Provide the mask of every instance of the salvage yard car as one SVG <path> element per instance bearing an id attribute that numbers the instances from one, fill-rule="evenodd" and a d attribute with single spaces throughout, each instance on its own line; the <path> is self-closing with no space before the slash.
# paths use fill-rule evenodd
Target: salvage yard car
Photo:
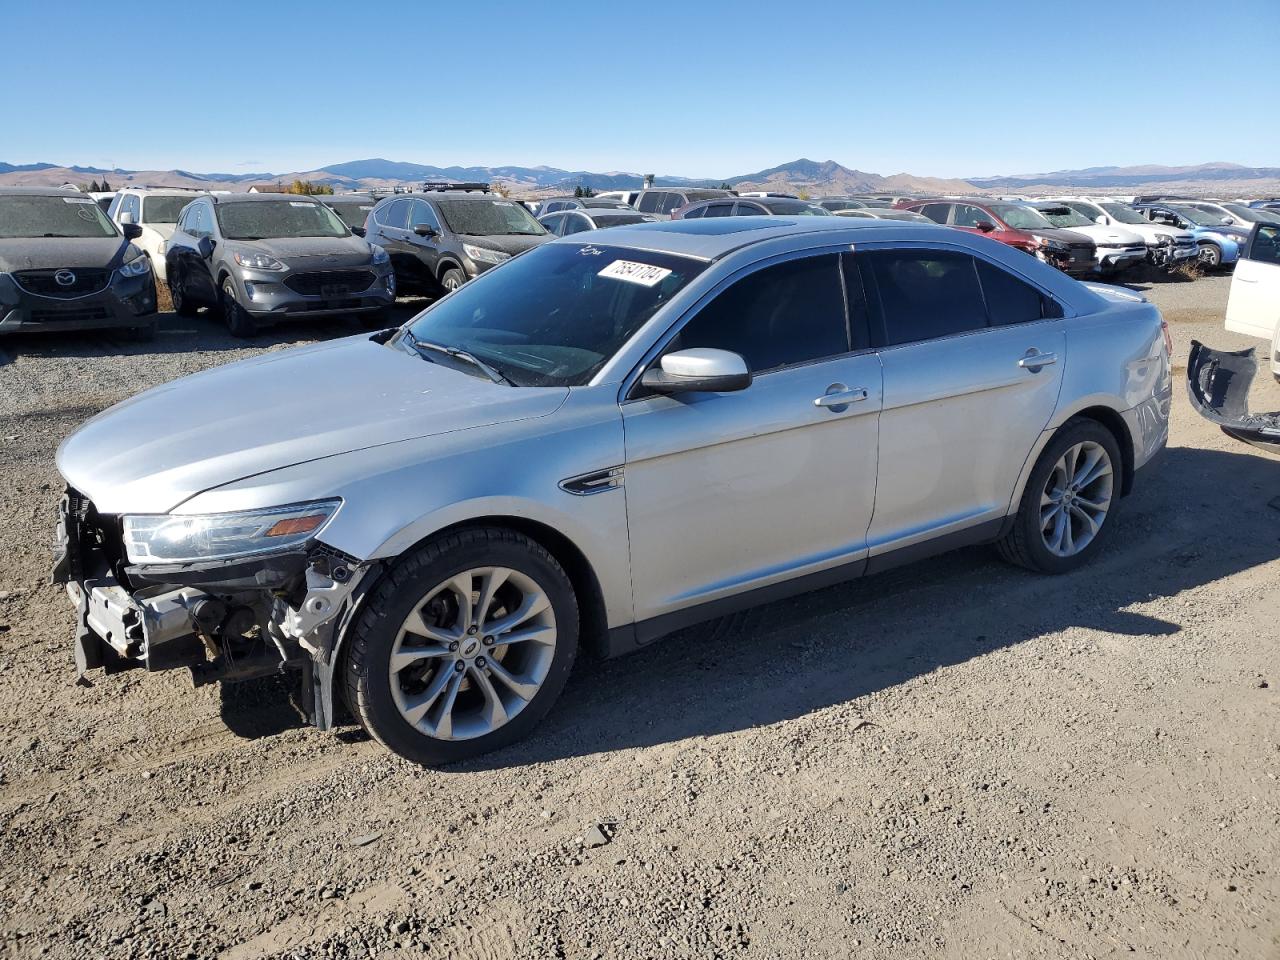
<path id="1" fill-rule="evenodd" d="M 227 328 L 234 336 L 247 337 L 280 320 L 335 315 L 355 315 L 379 320 L 395 300 L 395 283 L 387 253 L 353 234 L 331 209 L 312 197 L 245 193 L 201 196 L 187 205 L 166 248 L 169 288 L 175 313 L 190 317 L 201 305 L 219 308 Z"/>
<path id="2" fill-rule="evenodd" d="M 688 624 L 967 544 L 996 542 L 1006 559 L 1043 573 L 1066 573 L 1095 556 L 1112 528 L 1116 506 L 1166 442 L 1171 391 L 1168 335 L 1157 308 L 1127 289 L 1083 285 L 1001 243 L 934 225 L 831 217 L 706 219 L 645 224 L 561 238 L 514 258 L 431 305 L 403 327 L 265 355 L 147 391 L 88 422 L 63 443 L 56 459 L 65 482 L 54 574 L 75 603 L 79 668 L 189 667 L 197 684 L 299 669 L 311 719 L 326 729 L 341 698 L 372 737 L 403 756 L 426 764 L 460 760 L 526 736 L 561 693 L 580 646 L 610 656 L 628 653 Z"/>
<path id="3" fill-rule="evenodd" d="M 148 257 L 133 243 L 142 228 L 132 224 L 117 228 L 92 198 L 71 190 L 48 188 L 0 188 L 0 333 L 124 328 L 137 338 L 149 338 L 154 334 L 157 306 L 155 280 Z"/>
<path id="4" fill-rule="evenodd" d="M 550 240 L 550 235 L 523 204 L 477 189 L 471 183 L 453 187 L 442 184 L 430 191 L 384 197 L 370 214 L 366 226 L 366 238 L 387 250 L 398 282 L 403 289 L 433 295 L 452 292 L 472 278 L 522 252 Z"/>
<path id="5" fill-rule="evenodd" d="M 1099 272 L 1105 275 L 1116 273 L 1146 261 L 1148 251 L 1144 239 L 1136 233 L 1119 227 L 1100 225 L 1085 215 L 1060 202 L 1054 201 L 1034 201 L 1027 204 L 1042 214 L 1053 226 L 1071 230 L 1092 239 L 1096 248 L 1096 262 Z"/>
<path id="6" fill-rule="evenodd" d="M 657 221 L 656 216 L 639 213 L 632 208 L 622 209 L 608 209 L 591 208 L 587 209 L 569 209 L 540 216 L 539 221 L 552 236 L 562 236 L 587 231 Z"/>
<path id="7" fill-rule="evenodd" d="M 134 242 L 148 256 L 157 279 L 166 282 L 165 251 L 181 212 L 188 203 L 205 193 L 188 190 L 131 188 L 120 190 L 111 202 L 107 215 L 118 225 L 135 224 L 141 228 L 141 232 Z"/>
<path id="8" fill-rule="evenodd" d="M 1127 205 L 1115 200 L 1068 197 L 1056 199 L 1062 204 L 1103 226 L 1120 226 L 1139 235 L 1147 245 L 1147 261 L 1156 267 L 1169 268 L 1197 259 L 1200 253 L 1194 237 L 1189 231 L 1170 226 L 1155 224 Z"/>
<path id="9" fill-rule="evenodd" d="M 1189 231 L 1197 241 L 1199 262 L 1205 269 L 1214 269 L 1235 263 L 1248 236 L 1248 229 L 1223 222 L 1225 218 L 1217 214 L 1209 213 L 1186 203 L 1162 202 L 1147 202 L 1135 204 L 1133 208 L 1153 223 L 1164 224 Z"/>

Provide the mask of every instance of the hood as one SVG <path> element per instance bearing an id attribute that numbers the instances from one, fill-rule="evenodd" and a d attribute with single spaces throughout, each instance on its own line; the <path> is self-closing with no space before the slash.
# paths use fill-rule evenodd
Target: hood
<path id="1" fill-rule="evenodd" d="M 370 263 L 371 251 L 369 243 L 363 239 L 354 236 L 338 237 L 325 237 L 272 238 L 253 241 L 227 240 L 231 248 L 267 254 L 297 268 L 317 269 L 323 267 L 365 266 Z"/>
<path id="2" fill-rule="evenodd" d="M 143 225 L 146 229 L 150 230 L 159 235 L 162 240 L 166 241 L 171 240 L 177 224 L 167 223 L 149 223 Z"/>
<path id="3" fill-rule="evenodd" d="M 317 345 L 270 353 L 245 361 L 215 368 L 145 392 L 94 417 L 64 441 L 57 454 L 58 468 L 69 484 L 89 497 L 103 513 L 163 513 L 205 490 L 271 470 L 375 446 L 551 414 L 565 401 L 568 388 L 513 388 L 379 344 L 363 335 Z"/>
<path id="4" fill-rule="evenodd" d="M 1142 236 L 1135 232 L 1124 227 L 1090 224 L 1090 225 L 1065 228 L 1072 232 L 1083 234 L 1096 243 L 1103 246 L 1135 245 L 1144 243 Z"/>
<path id="5" fill-rule="evenodd" d="M 0 239 L 0 273 L 32 269 L 83 268 L 114 268 L 120 264 L 129 243 L 120 236 L 87 238 L 22 238 Z"/>
<path id="6" fill-rule="evenodd" d="M 1043 228 L 1037 227 L 1027 229 L 1023 232 L 1029 233 L 1037 237 L 1042 237 L 1070 244 L 1093 244 L 1093 238 L 1082 233 L 1063 228 Z"/>
<path id="7" fill-rule="evenodd" d="M 527 235 L 459 235 L 464 242 L 477 246 L 500 251 L 513 256 L 524 251 L 554 239 L 551 234 L 533 236 Z"/>

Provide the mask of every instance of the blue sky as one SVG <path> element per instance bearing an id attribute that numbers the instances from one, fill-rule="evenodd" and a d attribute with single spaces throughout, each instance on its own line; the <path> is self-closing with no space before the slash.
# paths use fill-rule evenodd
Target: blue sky
<path id="1" fill-rule="evenodd" d="M 1273 75 L 1280 53 L 1280 1 L 1086 0 L 938 0 L 691 3 L 527 2 L 456 3 L 328 0 L 299 3 L 116 4 L 3 1 L 6 34 L 0 160 L 219 172 L 289 172 L 374 156 L 436 164 L 512 164 L 718 177 L 747 173 L 803 156 L 884 174 L 973 176 L 1116 164 L 1230 162 L 1280 166 L 1280 101 Z"/>

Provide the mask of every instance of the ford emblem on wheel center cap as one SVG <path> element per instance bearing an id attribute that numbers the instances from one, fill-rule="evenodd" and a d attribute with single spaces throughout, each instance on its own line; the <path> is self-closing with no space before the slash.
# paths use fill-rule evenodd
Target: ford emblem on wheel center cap
<path id="1" fill-rule="evenodd" d="M 71 270 L 63 269 L 58 271 L 54 275 L 54 279 L 57 284 L 64 287 L 72 286 L 76 280 L 75 274 Z"/>

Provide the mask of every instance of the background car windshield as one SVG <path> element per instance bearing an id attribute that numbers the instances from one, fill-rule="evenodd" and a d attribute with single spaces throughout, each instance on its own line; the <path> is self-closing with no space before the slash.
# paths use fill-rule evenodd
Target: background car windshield
<path id="1" fill-rule="evenodd" d="M 991 204 L 990 209 L 1011 228 L 1024 229 L 1051 228 L 1052 224 L 1038 211 L 1028 207 L 1024 207 L 1011 204 Z"/>
<path id="2" fill-rule="evenodd" d="M 1091 226 L 1093 222 L 1073 209 L 1065 206 L 1060 207 L 1040 208 L 1039 212 L 1045 216 L 1053 226 L 1065 228 L 1084 226 Z"/>
<path id="3" fill-rule="evenodd" d="M 1186 219 L 1198 225 L 1215 227 L 1223 225 L 1223 215 L 1218 213 L 1209 213 L 1194 207 L 1181 205 L 1171 205 L 1170 208 Z"/>
<path id="4" fill-rule="evenodd" d="M 1100 207 L 1113 219 L 1122 223 L 1138 225 L 1149 224 L 1148 220 L 1135 210 L 1120 203 L 1103 203 Z"/>
<path id="5" fill-rule="evenodd" d="M 439 205 L 449 229 L 456 234 L 479 236 L 515 235 L 542 235 L 547 232 L 524 206 L 513 201 L 477 198 L 445 201 Z"/>
<path id="6" fill-rule="evenodd" d="M 336 202 L 329 204 L 331 208 L 344 223 L 351 227 L 363 226 L 368 214 L 372 210 L 374 205 L 373 201 L 361 201 L 359 202 Z"/>
<path id="7" fill-rule="evenodd" d="M 351 232 L 327 207 L 319 203 L 306 201 L 266 201 L 225 204 L 217 206 L 217 218 L 223 236 L 232 240 L 246 240 L 272 238 L 326 237 L 346 237 Z"/>
<path id="8" fill-rule="evenodd" d="M 194 196 L 161 196 L 147 197 L 143 198 L 142 219 L 143 223 L 163 223 L 167 224 L 176 223 L 182 210 L 193 200 Z"/>
<path id="9" fill-rule="evenodd" d="M 117 231 L 93 198 L 27 195 L 0 196 L 0 238 L 72 237 L 77 238 L 101 238 L 117 236 Z"/>
<path id="10" fill-rule="evenodd" d="M 831 215 L 830 211 L 804 201 L 767 199 L 761 202 L 770 212 L 776 215 L 799 216 L 808 216 L 812 215 L 825 216 Z"/>
<path id="11" fill-rule="evenodd" d="M 540 246 L 472 280 L 421 314 L 408 328 L 415 338 L 466 350 L 496 368 L 518 386 L 572 386 L 585 384 L 652 315 L 706 267 L 704 263 L 687 258 L 607 246 L 556 243 Z"/>

